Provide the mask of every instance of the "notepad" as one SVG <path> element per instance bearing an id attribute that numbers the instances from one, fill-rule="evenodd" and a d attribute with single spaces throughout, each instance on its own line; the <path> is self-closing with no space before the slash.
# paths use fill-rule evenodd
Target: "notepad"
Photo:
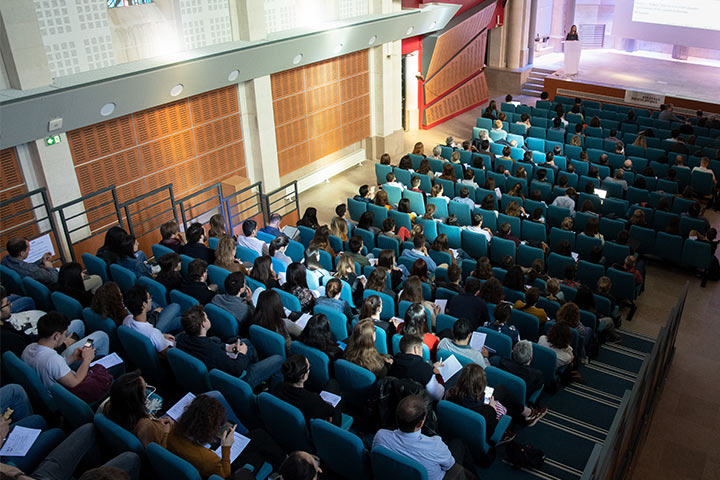
<path id="1" fill-rule="evenodd" d="M 436 299 L 434 303 L 436 303 L 434 304 L 440 307 L 441 314 L 442 313 L 444 313 L 447 305 L 448 301 L 447 299 Z"/>
<path id="2" fill-rule="evenodd" d="M 325 391 L 321 391 L 320 394 L 321 398 L 327 403 L 331 405 L 332 407 L 336 407 L 341 400 L 341 396 Z"/>
<path id="3" fill-rule="evenodd" d="M 473 332 L 470 341 L 470 347 L 478 351 L 482 351 L 486 340 L 487 334 L 478 332 Z"/>
<path id="4" fill-rule="evenodd" d="M 186 408 L 194 399 L 195 395 L 191 393 L 188 393 L 174 405 L 169 409 L 167 410 L 166 414 L 171 418 L 177 422 L 184 412 Z"/>
<path id="5" fill-rule="evenodd" d="M 231 447 L 230 454 L 230 463 L 233 463 L 237 457 L 238 457 L 251 441 L 252 440 L 236 432 L 234 432 L 234 442 Z M 222 445 L 213 452 L 220 458 L 222 458 Z"/>
<path id="6" fill-rule="evenodd" d="M 462 366 L 455 356 L 454 354 L 442 361 L 442 365 L 439 369 L 442 378 L 444 382 L 446 382 L 462 369 Z"/>
<path id="7" fill-rule="evenodd" d="M 312 315 L 305 313 L 299 318 L 294 323 L 302 329 L 305 328 Z"/>
<path id="8" fill-rule="evenodd" d="M 0 456 L 9 456 L 22 457 L 26 455 L 40 434 L 42 430 L 22 427 L 20 426 L 15 426 L 5 441 L 5 442 L 0 450 Z"/>
<path id="9" fill-rule="evenodd" d="M 101 365 L 108 369 L 116 365 L 123 363 L 123 359 L 118 356 L 116 352 L 113 353 L 92 362 L 90 364 L 91 367 L 95 365 Z"/>
<path id="10" fill-rule="evenodd" d="M 41 259 L 45 253 L 50 253 L 52 257 L 56 254 L 49 233 L 29 241 L 30 247 L 28 257 L 24 260 L 29 263 L 33 263 Z"/>
<path id="11" fill-rule="evenodd" d="M 577 262 L 579 259 L 579 254 L 574 252 L 571 252 L 572 258 Z"/>

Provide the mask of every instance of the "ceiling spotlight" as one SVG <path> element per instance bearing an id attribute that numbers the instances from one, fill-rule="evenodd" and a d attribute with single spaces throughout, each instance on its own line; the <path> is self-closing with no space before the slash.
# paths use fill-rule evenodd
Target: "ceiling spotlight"
<path id="1" fill-rule="evenodd" d="M 170 91 L 170 95 L 174 97 L 179 95 L 183 90 L 184 87 L 183 84 L 176 84 Z"/>
<path id="2" fill-rule="evenodd" d="M 414 28 L 415 27 L 411 26 L 407 29 L 406 34 L 406 35 L 410 35 L 413 32 Z"/>
<path id="3" fill-rule="evenodd" d="M 377 35 L 372 35 L 374 36 L 371 36 L 368 42 L 369 45 L 373 45 L 376 41 L 377 39 Z"/>
<path id="4" fill-rule="evenodd" d="M 303 54 L 299 53 L 301 54 L 297 54 L 293 59 L 293 64 L 295 65 L 299 64 L 302 60 L 303 58 Z"/>
<path id="5" fill-rule="evenodd" d="M 343 45 L 342 43 L 338 43 L 335 48 L 334 51 L 335 54 L 341 53 L 339 52 L 343 49 Z"/>
<path id="6" fill-rule="evenodd" d="M 112 102 L 108 103 L 107 103 L 101 107 L 100 112 L 101 116 L 106 116 L 104 117 L 111 115 L 114 111 L 116 107 L 116 104 Z"/>
<path id="7" fill-rule="evenodd" d="M 233 82 L 237 79 L 239 75 L 239 71 L 237 70 L 232 70 L 228 76 L 228 81 Z"/>

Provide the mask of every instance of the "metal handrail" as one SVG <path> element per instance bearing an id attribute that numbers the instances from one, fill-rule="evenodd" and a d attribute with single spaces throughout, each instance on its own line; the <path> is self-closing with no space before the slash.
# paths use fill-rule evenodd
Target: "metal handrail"
<path id="1" fill-rule="evenodd" d="M 281 211 L 283 211 L 285 215 L 294 211 L 300 212 L 299 199 L 299 194 L 297 181 L 293 181 L 263 195 L 263 198 L 265 205 L 266 216 L 264 221 L 269 221 L 269 217 L 274 213 Z M 283 195 L 271 201 L 271 197 L 282 192 Z M 294 207 L 286 211 L 285 208 L 294 205 Z M 292 192 L 287 192 L 288 188 L 292 188 Z M 278 203 L 285 201 L 282 205 L 277 205 Z"/>
<path id="2" fill-rule="evenodd" d="M 153 230 L 149 230 L 138 235 L 135 232 L 135 227 L 145 224 L 155 219 L 164 215 L 171 211 L 175 221 L 178 221 L 177 212 L 175 208 L 175 201 L 173 191 L 172 184 L 167 184 L 122 203 L 120 206 L 123 209 L 128 226 L 128 232 L 137 238 L 146 235 Z M 170 201 L 170 206 L 158 214 L 136 222 L 132 220 L 132 215 L 138 215 L 143 212 L 148 210 L 153 207 L 161 204 L 166 201 Z M 168 197 L 132 212 L 130 211 L 130 207 L 145 199 L 166 191 L 168 192 Z"/>
<path id="3" fill-rule="evenodd" d="M 225 219 L 226 229 L 228 226 L 227 213 L 223 199 L 222 187 L 222 183 L 218 182 L 186 196 L 178 200 L 176 200 L 175 205 L 179 207 L 181 219 L 186 231 L 189 225 L 186 211 L 193 210 L 204 204 L 216 199 L 217 199 L 218 205 L 212 208 L 208 208 L 188 220 L 192 221 L 218 208 L 220 208 L 222 214 Z M 214 189 L 218 190 L 217 193 L 212 195 L 211 197 L 189 207 L 186 207 L 186 203 L 192 199 Z"/>
<path id="4" fill-rule="evenodd" d="M 243 214 L 256 209 L 266 218 L 265 207 L 263 199 L 262 186 L 261 180 L 246 187 L 223 198 L 224 210 L 226 217 L 228 227 L 228 232 L 232 232 L 235 226 L 239 225 L 245 219 Z M 258 189 L 250 197 L 236 201 L 234 204 L 230 201 L 237 199 L 242 195 L 254 189 Z M 241 206 L 254 199 L 254 203 L 244 208 Z M 236 223 L 233 221 L 237 218 L 243 219 Z M 235 208 L 238 211 L 234 212 Z"/>

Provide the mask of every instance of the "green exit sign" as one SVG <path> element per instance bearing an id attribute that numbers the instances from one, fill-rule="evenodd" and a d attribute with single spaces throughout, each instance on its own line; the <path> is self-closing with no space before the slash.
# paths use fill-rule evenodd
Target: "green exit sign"
<path id="1" fill-rule="evenodd" d="M 61 138 L 60 135 L 55 135 L 46 138 L 46 145 L 50 146 L 61 142 Z"/>

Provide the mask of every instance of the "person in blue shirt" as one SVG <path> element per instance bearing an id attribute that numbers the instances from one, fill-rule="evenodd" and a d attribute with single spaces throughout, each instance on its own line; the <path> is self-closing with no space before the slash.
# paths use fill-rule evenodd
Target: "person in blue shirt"
<path id="1" fill-rule="evenodd" d="M 429 255 L 425 242 L 425 236 L 422 234 L 417 234 L 413 239 L 413 249 L 405 249 L 400 257 L 409 258 L 414 261 L 418 259 L 423 259 L 426 263 L 429 271 L 433 274 L 436 269 L 437 265 Z"/>
<path id="2" fill-rule="evenodd" d="M 267 225 L 258 231 L 271 235 L 275 237 L 282 236 L 286 236 L 279 228 L 282 220 L 282 216 L 276 213 L 272 213 L 270 217 Z"/>
<path id="3" fill-rule="evenodd" d="M 134 235 L 126 235 L 121 241 L 121 255 L 117 264 L 133 272 L 138 278 L 143 277 L 148 277 L 152 278 L 152 271 L 147 262 L 147 258 L 144 252 L 139 250 L 139 244 Z"/>
<path id="4" fill-rule="evenodd" d="M 421 431 L 428 413 L 428 406 L 425 399 L 419 395 L 409 395 L 400 401 L 396 410 L 397 430 L 379 429 L 373 440 L 373 449 L 380 446 L 419 462 L 426 469 L 428 480 L 456 479 L 475 479 L 479 478 L 470 470 L 474 470 L 472 456 L 461 440 L 456 438 L 447 445 L 440 436 L 426 436 Z M 470 469 L 462 465 L 466 460 Z"/>

